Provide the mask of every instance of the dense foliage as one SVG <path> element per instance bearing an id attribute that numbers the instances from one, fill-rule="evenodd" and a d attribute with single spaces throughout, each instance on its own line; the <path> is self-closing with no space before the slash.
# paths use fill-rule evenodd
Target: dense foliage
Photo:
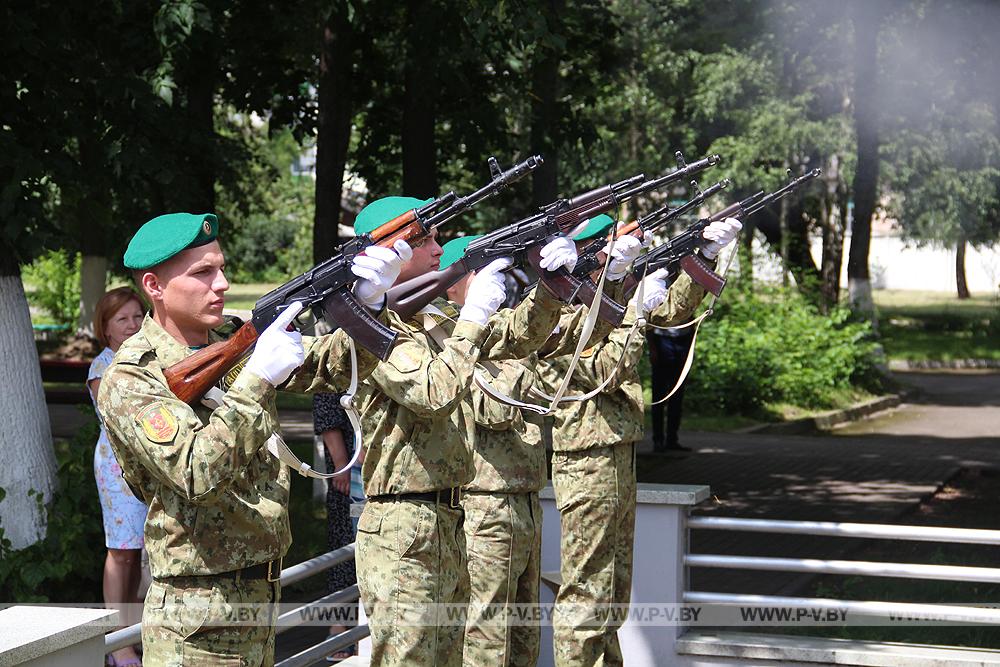
<path id="1" fill-rule="evenodd" d="M 76 323 L 79 311 L 80 289 L 80 254 L 63 249 L 48 250 L 23 269 L 22 274 L 23 280 L 29 285 L 30 290 L 27 295 L 30 304 L 40 310 L 43 315 L 57 325 L 68 328 Z"/>
<path id="2" fill-rule="evenodd" d="M 760 415 L 770 405 L 782 403 L 810 408 L 834 407 L 841 392 L 856 386 L 876 387 L 879 380 L 875 368 L 876 350 L 868 323 L 851 322 L 847 309 L 837 308 L 824 316 L 796 290 L 758 287 L 755 291 L 730 292 L 702 328 L 697 341 L 698 364 L 690 376 L 685 396 L 701 411 Z"/>
<path id="3" fill-rule="evenodd" d="M 15 551 L 11 550 L 0 525 L 0 595 L 3 599 L 24 602 L 100 602 L 103 566 L 106 553 L 100 503 L 93 474 L 93 453 L 99 430 L 91 406 L 81 407 L 92 418 L 70 441 L 61 443 L 57 450 L 59 486 L 47 508 L 48 528 L 46 538 L 32 546 Z M 5 494 L 0 489 L 0 503 Z"/>

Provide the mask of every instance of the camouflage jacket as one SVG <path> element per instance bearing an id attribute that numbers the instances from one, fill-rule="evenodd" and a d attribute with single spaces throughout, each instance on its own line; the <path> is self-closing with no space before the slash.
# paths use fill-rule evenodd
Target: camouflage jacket
<path id="1" fill-rule="evenodd" d="M 475 475 L 473 480 L 466 486 L 466 490 L 503 493 L 526 493 L 540 490 L 547 480 L 546 459 L 539 423 L 535 421 L 526 421 L 520 409 L 497 401 L 473 383 L 471 395 L 476 425 L 473 452 Z M 495 364 L 498 374 L 495 378 L 487 372 L 483 375 L 495 389 L 512 398 L 524 401 L 534 401 L 528 395 L 528 390 L 535 384 L 536 376 L 533 369 L 537 362 L 537 356 L 533 354 L 526 359 L 515 361 L 502 361 Z"/>
<path id="2" fill-rule="evenodd" d="M 128 484 L 149 506 L 145 527 L 145 540 L 153 578 L 220 573 L 282 557 L 291 542 L 288 520 L 289 471 L 262 446 L 278 425 L 275 404 L 275 390 L 269 383 L 250 372 L 240 372 L 217 409 L 186 405 L 170 392 L 162 370 L 193 353 L 170 335 L 148 315 L 138 333 L 121 345 L 99 388 L 98 407 L 106 423 L 109 440 Z M 304 337 L 305 362 L 282 387 L 297 392 L 342 391 L 349 387 L 350 363 L 346 336 L 341 332 L 318 338 Z M 373 369 L 378 359 L 358 348 L 359 376 L 366 377 Z M 210 342 L 223 339 L 212 331 Z"/>
<path id="3" fill-rule="evenodd" d="M 366 496 L 434 491 L 469 484 L 474 474 L 471 448 L 476 434 L 470 388 L 476 363 L 480 358 L 494 360 L 526 357 L 539 347 L 556 325 L 561 304 L 542 288 L 513 309 L 503 309 L 491 317 L 485 328 L 468 321 L 455 321 L 459 312 L 447 301 L 439 299 L 432 304 L 446 315 L 433 318 L 446 337 L 443 349 L 424 328 L 422 314 L 405 321 L 390 312 L 392 327 L 401 333 L 389 358 L 375 369 L 359 395 L 367 450 L 362 472 Z"/>
<path id="4" fill-rule="evenodd" d="M 641 356 L 644 339 L 643 332 L 638 330 L 626 347 L 629 330 L 637 317 L 634 305 L 630 304 L 624 322 L 604 340 L 585 351 L 574 373 L 568 394 L 586 393 L 600 386 L 615 368 L 620 357 L 625 357 L 616 375 L 603 391 L 589 401 L 568 403 L 556 410 L 552 424 L 552 442 L 554 451 L 576 451 L 638 441 L 644 437 L 644 409 L 642 387 L 637 368 Z M 648 316 L 647 321 L 657 326 L 672 326 L 690 317 L 704 296 L 705 290 L 695 284 L 683 273 L 671 287 L 664 302 Z M 549 393 L 553 392 L 568 370 L 571 355 L 549 355 L 538 365 L 541 384 Z"/>
<path id="5" fill-rule="evenodd" d="M 473 383 L 472 398 L 476 425 L 473 452 L 475 475 L 473 481 L 466 486 L 466 490 L 502 493 L 525 493 L 541 490 L 547 481 L 547 465 L 542 434 L 543 419 L 530 412 L 525 414 L 519 409 L 496 401 Z M 498 376 L 486 378 L 495 389 L 512 398 L 527 402 L 539 402 L 538 398 L 530 396 L 528 392 L 537 382 L 538 354 L 533 353 L 517 361 L 503 361 L 495 364 Z M 583 324 L 589 311 L 586 307 L 563 306 L 558 324 L 543 345 L 544 354 L 552 356 L 572 354 L 582 333 Z M 599 319 L 588 342 L 598 343 L 612 331 L 612 326 Z M 621 298 L 621 282 L 610 286 L 607 292 L 611 298 Z"/>

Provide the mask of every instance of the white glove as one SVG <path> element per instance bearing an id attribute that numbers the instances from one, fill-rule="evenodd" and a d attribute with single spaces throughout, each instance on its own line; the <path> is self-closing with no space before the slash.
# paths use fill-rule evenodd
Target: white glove
<path id="1" fill-rule="evenodd" d="M 412 250 L 407 242 L 400 239 L 395 242 L 392 249 L 374 245 L 367 247 L 362 255 L 356 256 L 352 263 L 351 270 L 359 279 L 355 284 L 353 290 L 355 295 L 367 306 L 374 309 L 380 309 L 384 295 L 397 279 L 403 264 L 412 258 Z"/>
<path id="2" fill-rule="evenodd" d="M 642 285 L 642 293 L 643 299 L 641 304 L 636 303 L 636 310 L 639 311 L 640 316 L 647 314 L 663 303 L 667 295 L 667 288 L 665 280 L 667 273 L 667 269 L 661 268 L 648 275 L 643 280 Z M 637 289 L 635 297 L 637 301 L 639 295 Z"/>
<path id="3" fill-rule="evenodd" d="M 608 268 L 607 281 L 617 281 L 623 278 L 627 272 L 629 267 L 639 255 L 644 243 L 639 239 L 631 235 L 626 235 L 615 240 L 611 253 L 611 260 Z M 603 252 L 608 253 L 610 243 L 603 247 Z"/>
<path id="4" fill-rule="evenodd" d="M 506 284 L 502 271 L 511 266 L 513 262 L 510 258 L 502 258 L 493 261 L 483 269 L 477 272 L 470 282 L 466 295 L 465 302 L 460 312 L 458 319 L 474 322 L 485 327 L 490 316 L 495 313 L 506 297 Z"/>
<path id="5" fill-rule="evenodd" d="M 304 362 L 304 352 L 301 334 L 297 331 L 286 331 L 287 327 L 303 308 L 302 302 L 294 302 L 278 315 L 258 338 L 255 348 L 244 369 L 252 372 L 276 387 L 285 381 L 293 371 Z"/>
<path id="6" fill-rule="evenodd" d="M 554 271 L 562 267 L 566 267 L 568 271 L 572 271 L 575 267 L 578 257 L 575 243 L 568 236 L 558 236 L 546 244 L 542 249 L 540 253 L 541 259 L 539 265 L 543 270 Z"/>
<path id="7" fill-rule="evenodd" d="M 648 249 L 652 244 L 654 237 L 653 233 L 649 231 L 644 231 L 641 246 L 642 244 L 642 248 Z"/>
<path id="8" fill-rule="evenodd" d="M 738 220 L 734 218 L 727 218 L 723 220 L 711 222 L 705 229 L 702 234 L 704 238 L 711 242 L 701 247 L 701 254 L 708 259 L 714 259 L 723 248 L 734 240 L 742 228 L 742 223 Z"/>

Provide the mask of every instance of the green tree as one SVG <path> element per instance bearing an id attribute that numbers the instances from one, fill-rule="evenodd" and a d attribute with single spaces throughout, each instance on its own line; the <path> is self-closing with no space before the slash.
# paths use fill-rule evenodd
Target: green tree
<path id="1" fill-rule="evenodd" d="M 891 193 L 890 210 L 900 222 L 905 237 L 919 244 L 932 244 L 956 249 L 955 280 L 958 298 L 968 298 L 964 259 L 966 246 L 992 246 L 1000 237 L 1000 93 L 990 84 L 1000 73 L 1000 52 L 993 34 L 1000 23 L 1000 9 L 984 3 L 946 2 L 929 4 L 913 2 L 900 15 L 888 37 L 884 96 L 891 101 L 887 122 L 886 179 Z"/>

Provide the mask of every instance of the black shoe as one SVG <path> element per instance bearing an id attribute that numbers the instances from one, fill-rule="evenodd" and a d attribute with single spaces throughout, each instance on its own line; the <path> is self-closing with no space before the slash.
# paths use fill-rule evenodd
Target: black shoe
<path id="1" fill-rule="evenodd" d="M 689 452 L 693 450 L 689 447 L 686 447 L 679 444 L 679 442 L 674 441 L 666 444 L 662 451 L 685 452 Z"/>
<path id="2" fill-rule="evenodd" d="M 653 453 L 661 453 L 667 451 L 667 448 L 662 440 L 653 440 Z"/>

